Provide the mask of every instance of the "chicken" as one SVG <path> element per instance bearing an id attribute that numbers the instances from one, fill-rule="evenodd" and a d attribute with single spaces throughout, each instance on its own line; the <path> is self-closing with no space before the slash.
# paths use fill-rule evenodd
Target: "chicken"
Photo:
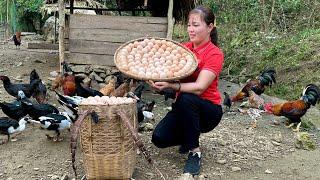
<path id="1" fill-rule="evenodd" d="M 117 89 L 119 86 L 125 82 L 126 77 L 123 73 L 119 72 L 116 72 L 110 75 L 116 76 L 116 84 L 115 88 Z"/>
<path id="2" fill-rule="evenodd" d="M 75 80 L 76 82 L 75 78 L 76 79 L 74 75 L 72 75 L 65 73 L 64 76 L 62 83 L 62 90 L 64 94 L 65 95 L 72 96 L 76 95 L 77 91 L 77 86 Z"/>
<path id="3" fill-rule="evenodd" d="M 127 80 L 123 83 L 110 94 L 110 96 L 121 97 L 125 96 L 129 91 L 130 90 L 129 88 L 130 80 Z"/>
<path id="4" fill-rule="evenodd" d="M 5 90 L 12 96 L 17 97 L 18 97 L 18 92 L 19 90 L 23 91 L 26 97 L 30 98 L 33 94 L 35 90 L 35 88 L 39 85 L 40 81 L 39 79 L 33 81 L 29 84 L 12 84 L 10 80 L 7 76 L 0 76 L 0 80 L 2 80 L 4 85 Z"/>
<path id="5" fill-rule="evenodd" d="M 231 97 L 232 102 L 238 101 L 242 101 L 245 98 L 250 96 L 249 91 L 251 90 L 257 94 L 257 95 L 261 95 L 265 90 L 265 86 L 270 86 L 273 84 L 271 83 L 276 83 L 275 77 L 276 71 L 273 69 L 269 69 L 262 71 L 260 75 L 255 79 L 251 79 L 247 81 L 243 88 L 234 96 Z"/>
<path id="6" fill-rule="evenodd" d="M 18 121 L 15 120 L 7 117 L 0 117 L 0 134 L 8 135 L 7 136 L 7 140 L 3 142 L 0 142 L 0 144 L 2 144 L 7 143 L 10 139 L 10 135 L 14 133 L 18 133 L 23 131 L 25 129 L 27 121 L 28 121 L 29 117 L 25 117 L 21 119 Z"/>
<path id="7" fill-rule="evenodd" d="M 130 89 L 130 83 L 129 85 L 130 91 L 124 96 L 128 97 L 135 98 L 133 99 L 139 100 L 141 99 L 142 93 L 143 92 L 145 88 L 145 84 L 147 84 L 143 81 L 140 81 L 134 88 L 132 85 Z"/>
<path id="8" fill-rule="evenodd" d="M 63 80 L 64 79 L 63 76 L 60 75 L 56 76 L 56 77 L 52 82 L 50 89 L 53 90 L 53 91 L 62 86 Z"/>
<path id="9" fill-rule="evenodd" d="M 225 107 L 225 112 L 227 111 L 231 111 L 230 110 L 232 103 L 232 102 L 228 93 L 226 92 L 222 93 L 224 94 L 224 99 L 223 104 Z"/>
<path id="10" fill-rule="evenodd" d="M 46 133 L 47 138 L 49 139 L 53 139 L 53 141 L 61 141 L 64 139 L 60 137 L 60 132 L 65 129 L 70 129 L 72 122 L 70 118 L 67 114 L 67 113 L 64 112 L 60 114 L 54 114 L 54 113 L 39 117 L 39 121 L 37 121 L 31 120 L 31 122 L 40 124 L 40 126 L 44 129 L 48 131 L 52 131 L 57 135 L 53 137 L 51 137 L 49 133 Z"/>
<path id="11" fill-rule="evenodd" d="M 61 73 L 64 75 L 58 75 L 53 81 L 50 89 L 54 91 L 55 90 L 60 87 L 62 87 L 62 92 L 63 90 L 64 95 L 72 96 L 76 95 L 76 86 L 74 73 L 71 68 L 66 64 L 68 63 L 63 62 L 62 65 L 63 65 L 63 69 L 64 73 Z"/>
<path id="12" fill-rule="evenodd" d="M 299 100 L 290 101 L 282 103 L 274 104 L 268 103 L 264 105 L 266 112 L 270 113 L 277 116 L 284 116 L 289 119 L 289 121 L 290 125 L 287 127 L 291 127 L 295 124 L 297 124 L 297 128 L 293 131 L 299 131 L 299 128 L 301 124 L 301 117 L 304 116 L 308 109 L 313 105 L 313 106 L 320 101 L 320 91 L 319 87 L 313 84 L 308 84 L 303 90 L 302 95 Z"/>
<path id="13" fill-rule="evenodd" d="M 43 83 L 35 69 L 33 69 L 30 74 L 30 84 L 32 84 L 32 82 L 36 80 L 40 80 L 39 84 L 36 87 L 34 91 L 32 96 L 35 98 L 38 103 L 46 103 L 47 101 L 47 91 L 46 87 Z"/>
<path id="14" fill-rule="evenodd" d="M 84 88 L 82 84 L 81 84 L 83 80 L 83 77 L 77 76 L 75 77 L 76 91 L 76 95 L 86 98 L 90 96 L 102 96 L 104 95 L 100 92 L 91 88 L 85 87 Z"/>
<path id="15" fill-rule="evenodd" d="M 16 47 L 17 50 L 18 46 L 20 50 L 21 40 L 21 32 L 16 32 L 15 36 L 14 34 L 12 38 Z"/>
<path id="16" fill-rule="evenodd" d="M 112 77 L 109 81 L 108 84 L 99 90 L 104 96 L 108 96 L 115 90 L 116 82 L 116 77 Z"/>

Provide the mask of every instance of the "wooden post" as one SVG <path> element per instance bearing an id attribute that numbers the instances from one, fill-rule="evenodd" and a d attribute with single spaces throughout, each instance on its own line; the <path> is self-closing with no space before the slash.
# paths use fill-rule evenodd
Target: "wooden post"
<path id="1" fill-rule="evenodd" d="M 62 64 L 65 60 L 65 47 L 64 40 L 65 22 L 65 13 L 64 0 L 60 0 L 58 1 L 59 15 L 59 57 L 60 67 L 60 71 L 63 75 L 63 68 Z"/>
<path id="2" fill-rule="evenodd" d="M 169 0 L 168 12 L 167 14 L 168 22 L 167 37 L 168 39 L 172 39 L 173 29 L 174 22 L 173 15 L 173 0 Z"/>
<path id="3" fill-rule="evenodd" d="M 56 40 L 57 28 L 56 30 L 57 26 L 57 11 L 55 11 L 54 14 L 55 21 L 54 28 L 54 43 L 55 45 L 57 38 Z"/>
<path id="4" fill-rule="evenodd" d="M 74 10 L 74 0 L 70 0 L 70 14 L 73 14 Z"/>

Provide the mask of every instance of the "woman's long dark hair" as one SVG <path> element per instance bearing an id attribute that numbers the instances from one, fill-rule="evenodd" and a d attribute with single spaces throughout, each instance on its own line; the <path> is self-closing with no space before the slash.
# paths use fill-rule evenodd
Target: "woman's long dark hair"
<path id="1" fill-rule="evenodd" d="M 189 15 L 190 17 L 190 14 L 200 14 L 203 19 L 206 23 L 209 26 L 211 22 L 214 26 L 215 24 L 215 16 L 212 11 L 212 10 L 207 7 L 203 6 L 197 6 L 197 7 L 190 11 Z M 210 33 L 211 41 L 214 45 L 218 46 L 218 38 L 217 29 L 215 25 Z"/>

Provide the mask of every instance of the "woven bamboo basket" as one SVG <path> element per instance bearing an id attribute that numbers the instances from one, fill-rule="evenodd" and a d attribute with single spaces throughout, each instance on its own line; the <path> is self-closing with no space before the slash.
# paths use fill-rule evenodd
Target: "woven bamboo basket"
<path id="1" fill-rule="evenodd" d="M 115 114 L 116 110 L 121 110 L 126 113 L 127 117 L 131 120 L 131 124 L 137 132 L 136 102 L 131 104 L 111 105 L 80 105 L 79 108 L 80 113 L 86 110 L 93 110 L 99 115 L 99 122 L 96 124 L 91 121 L 88 116 L 84 120 L 80 130 L 80 140 L 83 153 L 85 170 L 87 179 L 128 179 L 132 177 L 136 160 L 136 148 L 132 137 L 129 130 L 122 122 L 119 116 Z"/>
<path id="2" fill-rule="evenodd" d="M 121 45 L 116 51 L 114 57 L 114 62 L 116 66 L 119 71 L 132 78 L 140 80 L 144 80 L 163 81 L 176 81 L 182 79 L 191 75 L 196 69 L 198 65 L 197 57 L 195 55 L 192 51 L 185 47 L 181 44 L 175 41 L 168 39 L 164 38 L 152 37 L 147 37 L 145 38 L 140 38 L 129 41 Z M 176 45 L 182 48 L 184 51 L 185 52 L 192 56 L 193 61 L 192 66 L 189 70 L 189 71 L 182 75 L 168 78 L 162 78 L 142 77 L 134 74 L 129 71 L 124 71 L 119 65 L 119 52 L 125 47 L 129 44 L 134 42 L 137 41 L 139 42 L 145 40 L 143 39 L 148 39 L 163 40 L 174 43 Z"/>

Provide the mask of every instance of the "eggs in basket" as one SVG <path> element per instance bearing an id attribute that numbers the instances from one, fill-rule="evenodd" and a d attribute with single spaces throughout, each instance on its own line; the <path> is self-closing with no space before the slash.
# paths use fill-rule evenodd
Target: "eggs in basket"
<path id="1" fill-rule="evenodd" d="M 192 52 L 187 49 L 181 45 L 173 41 L 165 39 L 157 38 L 145 38 L 131 41 L 125 44 L 118 48 L 115 55 L 115 63 L 118 69 L 125 74 L 138 79 L 147 80 L 175 80 L 180 79 L 189 75 L 195 70 L 197 66 L 197 62 L 195 57 Z"/>

